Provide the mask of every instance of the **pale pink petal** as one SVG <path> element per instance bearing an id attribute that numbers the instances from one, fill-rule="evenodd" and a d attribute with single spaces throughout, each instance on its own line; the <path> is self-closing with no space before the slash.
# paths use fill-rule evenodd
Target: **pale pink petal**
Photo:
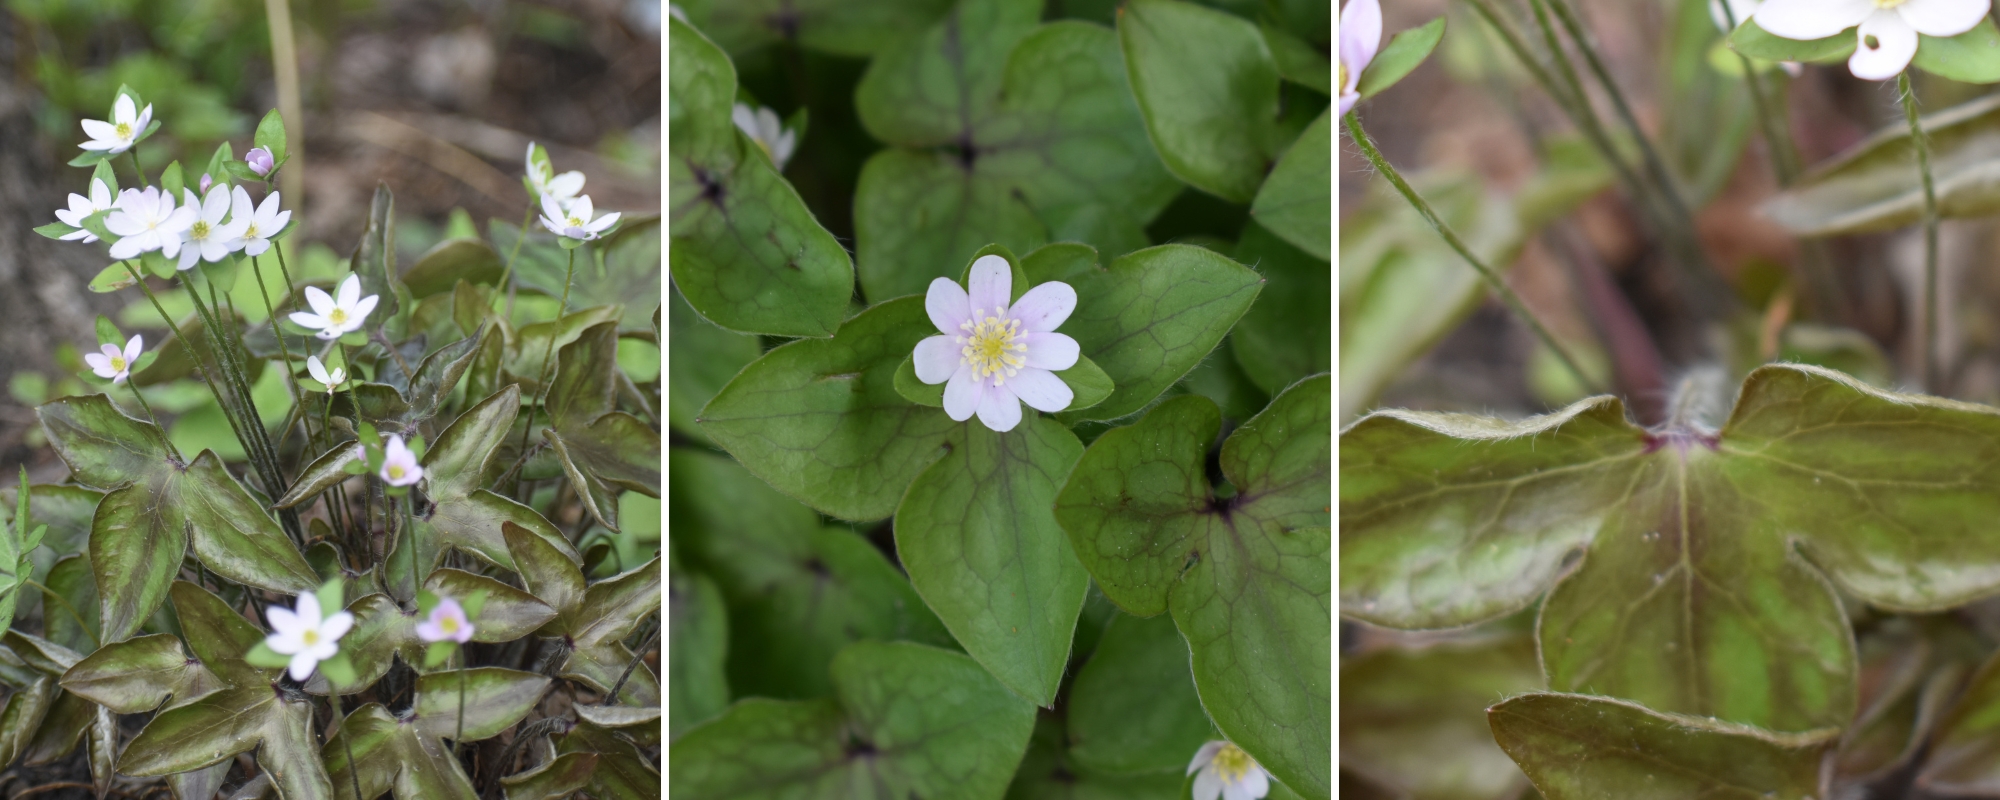
<path id="1" fill-rule="evenodd" d="M 926 384 L 933 385 L 949 380 L 958 369 L 962 360 L 962 347 L 952 335 L 935 335 L 920 341 L 913 350 L 913 364 L 919 380 Z"/>
<path id="2" fill-rule="evenodd" d="M 1873 0 L 1766 0 L 1755 13 L 1753 18 L 1762 29 L 1776 36 L 1796 40 L 1811 40 L 1825 38 L 1859 24 L 1877 9 Z"/>
<path id="3" fill-rule="evenodd" d="M 1006 380 L 1004 387 L 1029 406 L 1044 412 L 1053 413 L 1067 409 L 1074 398 L 1074 391 L 1052 372 L 1043 369 L 1025 368 Z"/>
<path id="4" fill-rule="evenodd" d="M 129 362 L 136 361 L 143 352 L 143 342 L 142 335 L 136 334 L 130 338 L 126 344 L 122 354 L 125 359 Z"/>
<path id="5" fill-rule="evenodd" d="M 1360 98 L 1358 93 L 1349 91 L 1341 94 L 1339 100 L 1339 112 L 1342 116 L 1346 115 Z"/>
<path id="6" fill-rule="evenodd" d="M 1852 74 L 1865 80 L 1888 80 L 1903 72 L 1915 55 L 1919 40 L 1918 33 L 1892 11 L 1879 11 L 1863 21 L 1857 31 L 1860 42 L 1849 63 Z"/>
<path id="7" fill-rule="evenodd" d="M 1894 9 L 1909 26 L 1921 34 L 1937 37 L 1949 38 L 1969 31 L 1990 13 L 1990 0 L 1908 0 Z"/>
<path id="8" fill-rule="evenodd" d="M 1074 339 L 1062 333 L 1024 333 L 1021 340 L 1026 346 L 1025 366 L 1055 371 L 1065 370 L 1074 366 L 1080 357 L 1080 347 Z"/>
<path id="9" fill-rule="evenodd" d="M 970 308 L 968 295 L 955 280 L 939 276 L 932 281 L 926 295 L 926 310 L 930 319 L 939 331 L 948 334 L 960 334 L 962 324 L 970 319 Z"/>
<path id="10" fill-rule="evenodd" d="M 1205 768 L 1196 776 L 1192 789 L 1191 800 L 1219 800 L 1223 790 L 1223 782 L 1214 768 Z"/>
<path id="11" fill-rule="evenodd" d="M 1339 36 L 1339 57 L 1342 64 L 1346 66 L 1349 83 L 1357 82 L 1361 73 L 1370 63 L 1378 50 L 1382 33 L 1382 16 L 1378 0 L 1349 0 L 1346 7 L 1341 10 Z"/>
<path id="12" fill-rule="evenodd" d="M 1240 783 L 1246 790 L 1246 797 L 1252 800 L 1265 797 L 1269 791 L 1269 781 L 1268 774 L 1259 766 L 1253 766 L 1243 778 Z"/>
<path id="13" fill-rule="evenodd" d="M 973 377 L 970 367 L 961 367 L 951 377 L 947 383 L 943 398 L 944 407 L 949 417 L 955 421 L 965 421 L 973 416 L 987 390 L 983 383 Z"/>
<path id="14" fill-rule="evenodd" d="M 970 269 L 967 285 L 969 303 L 975 319 L 1002 314 L 1010 306 L 1011 294 L 1011 273 L 1007 259 L 997 255 L 985 255 L 976 260 Z"/>
<path id="15" fill-rule="evenodd" d="M 1077 301 L 1075 290 L 1066 283 L 1051 281 L 1036 286 L 1026 292 L 1009 310 L 1008 317 L 1021 321 L 1023 330 L 1031 332 L 1053 331 L 1063 323 L 1074 311 Z"/>
<path id="16" fill-rule="evenodd" d="M 83 356 L 86 363 L 98 377 L 108 378 L 117 374 L 118 370 L 112 369 L 109 357 L 96 353 L 90 353 Z"/>
<path id="17" fill-rule="evenodd" d="M 1018 425 L 1022 417 L 1020 402 L 1011 390 L 1012 386 L 1011 382 L 1006 385 L 990 388 L 985 391 L 977 408 L 977 414 L 981 422 L 994 431 L 1003 433 L 1011 430 Z"/>

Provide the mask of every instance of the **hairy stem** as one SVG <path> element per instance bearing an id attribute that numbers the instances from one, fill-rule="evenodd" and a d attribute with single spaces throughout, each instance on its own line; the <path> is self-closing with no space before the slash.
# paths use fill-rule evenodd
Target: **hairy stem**
<path id="1" fill-rule="evenodd" d="M 1920 343 L 1923 383 L 1926 391 L 1936 394 L 1946 394 L 1940 369 L 1938 346 L 1939 302 L 1938 270 L 1939 248 L 1939 218 L 1927 138 L 1919 118 L 1914 90 L 1907 71 L 1898 76 L 1898 89 L 1917 159 L 1923 193 L 1923 219 L 1924 253 L 1922 334 Z"/>

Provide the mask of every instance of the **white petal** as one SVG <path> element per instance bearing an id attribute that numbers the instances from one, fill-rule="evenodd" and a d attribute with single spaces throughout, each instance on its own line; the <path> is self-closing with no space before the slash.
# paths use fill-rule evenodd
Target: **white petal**
<path id="1" fill-rule="evenodd" d="M 243 247 L 243 251 L 247 255 L 255 257 L 261 255 L 267 251 L 270 245 L 267 239 L 261 238 L 245 240 Z"/>
<path id="2" fill-rule="evenodd" d="M 921 340 L 914 349 L 912 358 L 917 376 L 924 384 L 933 385 L 949 380 L 962 364 L 962 346 L 951 335 L 934 335 Z"/>
<path id="3" fill-rule="evenodd" d="M 1006 380 L 1005 389 L 1010 390 L 1023 402 L 1040 411 L 1051 413 L 1066 410 L 1074 398 L 1074 391 L 1052 372 L 1043 369 L 1025 368 Z"/>
<path id="4" fill-rule="evenodd" d="M 926 295 L 926 311 L 933 324 L 943 333 L 955 335 L 961 333 L 960 326 L 970 319 L 970 308 L 968 295 L 958 283 L 950 278 L 938 277 L 932 281 Z"/>
<path id="5" fill-rule="evenodd" d="M 122 152 L 122 149 L 115 143 L 98 140 L 92 140 L 77 145 L 82 149 L 93 151 Z"/>
<path id="6" fill-rule="evenodd" d="M 380 296 L 370 295 L 354 305 L 351 313 L 354 328 L 359 328 L 362 320 L 366 318 L 378 304 Z"/>
<path id="7" fill-rule="evenodd" d="M 1080 347 L 1074 339 L 1062 333 L 1029 333 L 1023 335 L 1022 340 L 1027 347 L 1024 366 L 1054 371 L 1066 370 L 1076 365 L 1080 355 Z"/>
<path id="8" fill-rule="evenodd" d="M 269 194 L 257 208 L 254 218 L 260 228 L 269 226 L 271 232 L 279 231 L 288 219 L 291 212 L 287 211 L 280 213 L 281 205 L 280 200 L 281 192 L 274 191 Z"/>
<path id="9" fill-rule="evenodd" d="M 303 622 L 293 610 L 274 605 L 267 607 L 266 612 L 267 621 L 274 632 L 285 637 L 295 639 L 306 627 Z"/>
<path id="10" fill-rule="evenodd" d="M 996 315 L 1008 307 L 1011 300 L 1011 272 L 1007 260 L 997 255 L 985 255 L 976 260 L 970 268 L 967 285 L 970 305 L 975 317 Z"/>
<path id="11" fill-rule="evenodd" d="M 220 237 L 212 237 L 203 241 L 199 246 L 199 257 L 211 263 L 218 262 L 229 255 L 231 248 L 227 245 L 228 239 L 237 238 L 232 235 L 227 239 Z"/>
<path id="12" fill-rule="evenodd" d="M 585 176 L 581 172 L 572 170 L 556 176 L 547 183 L 547 193 L 560 199 L 564 199 L 576 196 L 582 189 L 585 183 Z"/>
<path id="13" fill-rule="evenodd" d="M 777 134 L 782 128 L 782 124 L 774 110 L 767 107 L 758 109 L 756 117 L 759 136 L 767 142 L 775 141 Z"/>
<path id="14" fill-rule="evenodd" d="M 566 226 L 565 223 L 550 217 L 545 214 L 540 217 L 539 221 L 545 229 L 552 233 L 560 234 Z"/>
<path id="15" fill-rule="evenodd" d="M 264 641 L 265 645 L 281 655 L 293 655 L 306 649 L 303 642 L 294 635 L 274 633 L 267 636 Z"/>
<path id="16" fill-rule="evenodd" d="M 210 189 L 206 197 L 201 204 L 200 217 L 212 223 L 218 223 L 229 213 L 231 200 L 230 193 L 218 185 Z"/>
<path id="17" fill-rule="evenodd" d="M 1343 116 L 1348 113 L 1359 99 L 1358 93 L 1352 92 L 1343 92 L 1339 98 L 1340 106 L 1339 113 Z"/>
<path id="18" fill-rule="evenodd" d="M 123 260 L 131 258 L 145 251 L 139 237 L 126 237 L 112 244 L 109 249 L 109 255 L 115 260 Z"/>
<path id="19" fill-rule="evenodd" d="M 1222 741 L 1210 740 L 1200 747 L 1188 766 L 1185 774 L 1192 775 L 1198 770 L 1208 765 L 1213 759 L 1216 753 L 1226 744 Z"/>
<path id="20" fill-rule="evenodd" d="M 317 287 L 308 286 L 304 290 L 305 297 L 309 305 L 319 317 L 329 316 L 336 308 L 333 298 Z"/>
<path id="21" fill-rule="evenodd" d="M 994 431 L 1003 433 L 1011 430 L 1018 425 L 1022 417 L 1020 402 L 1011 390 L 1011 382 L 1006 385 L 988 388 L 980 400 L 977 410 L 977 414 L 981 422 Z"/>
<path id="22" fill-rule="evenodd" d="M 318 662 L 312 649 L 308 649 L 293 655 L 288 667 L 288 671 L 293 680 L 303 682 L 309 678 Z"/>
<path id="23" fill-rule="evenodd" d="M 1032 332 L 1054 331 L 1073 313 L 1078 298 L 1073 288 L 1064 282 L 1050 281 L 1034 287 L 1026 292 L 1009 310 L 1008 316 L 1021 321 L 1024 330 Z"/>
<path id="24" fill-rule="evenodd" d="M 192 268 L 201 259 L 201 252 L 199 246 L 185 243 L 180 251 L 176 269 L 182 271 Z"/>
<path id="25" fill-rule="evenodd" d="M 588 222 L 595 212 L 593 203 L 589 196 L 585 195 L 576 198 L 568 207 L 568 215 L 581 219 Z"/>
<path id="26" fill-rule="evenodd" d="M 254 211 L 255 206 L 248 193 L 241 185 L 236 185 L 231 192 L 231 213 L 235 219 L 250 220 L 255 216 Z"/>
<path id="27" fill-rule="evenodd" d="M 188 230 L 197 218 L 198 208 L 191 206 L 184 206 L 172 210 L 158 226 L 162 231 L 176 234 Z"/>
<path id="28" fill-rule="evenodd" d="M 983 383 L 973 377 L 970 367 L 961 367 L 951 377 L 947 383 L 943 398 L 943 404 L 948 416 L 955 421 L 965 421 L 973 416 L 987 390 Z"/>
<path id="29" fill-rule="evenodd" d="M 1969 31 L 1988 15 L 1990 8 L 1990 0 L 1908 0 L 1894 9 L 1906 23 L 1921 34 L 1937 37 L 1952 37 Z"/>
<path id="30" fill-rule="evenodd" d="M 110 360 L 104 356 L 92 353 L 83 355 L 86 363 L 99 378 L 110 378 L 118 374 L 119 370 L 113 369 Z"/>
<path id="31" fill-rule="evenodd" d="M 315 380 L 323 384 L 330 384 L 333 382 L 330 376 L 325 369 L 321 361 L 315 356 L 308 356 L 307 365 L 309 373 Z"/>
<path id="32" fill-rule="evenodd" d="M 1882 11 L 1872 15 L 1860 25 L 1857 32 L 1860 42 L 1849 62 L 1850 70 L 1856 77 L 1868 80 L 1886 80 L 1896 77 L 1909 65 L 1918 47 L 1918 33 L 1892 11 Z M 1871 38 L 1875 46 L 1870 48 Z"/>
<path id="33" fill-rule="evenodd" d="M 294 312 L 289 315 L 289 319 L 302 327 L 317 330 L 327 328 L 330 323 L 322 316 L 305 312 Z"/>
<path id="34" fill-rule="evenodd" d="M 121 237 L 135 236 L 146 230 L 145 225 L 134 215 L 122 210 L 108 213 L 104 221 L 107 229 Z"/>
<path id="35" fill-rule="evenodd" d="M 88 137 L 96 142 L 115 142 L 117 138 L 114 124 L 105 121 L 85 119 L 81 121 L 81 126 Z"/>
<path id="36" fill-rule="evenodd" d="M 1251 800 L 1265 797 L 1269 791 L 1269 780 L 1268 773 L 1260 766 L 1253 766 L 1245 775 L 1239 784 L 1246 789 L 1245 796 Z"/>
<path id="37" fill-rule="evenodd" d="M 109 207 L 111 200 L 111 196 L 108 186 L 100 179 L 93 178 L 90 189 L 90 201 L 94 210 L 103 210 Z"/>
<path id="38" fill-rule="evenodd" d="M 340 308 L 353 308 L 360 299 L 361 286 L 357 275 L 351 274 L 339 285 L 337 303 Z"/>
<path id="39" fill-rule="evenodd" d="M 731 116 L 732 121 L 738 129 L 753 138 L 758 137 L 756 114 L 748 105 L 740 102 L 733 105 Z"/>
<path id="40" fill-rule="evenodd" d="M 320 633 L 329 644 L 336 641 L 345 635 L 352 628 L 355 618 L 350 612 L 340 611 L 333 614 L 323 621 L 320 627 Z"/>
<path id="41" fill-rule="evenodd" d="M 1223 789 L 1223 783 L 1214 768 L 1203 768 L 1196 777 L 1192 787 L 1191 800 L 1218 800 L 1221 796 Z"/>
<path id="42" fill-rule="evenodd" d="M 316 628 L 320 626 L 322 619 L 322 610 L 315 594 L 310 592 L 304 592 L 299 595 L 294 611 L 303 625 L 312 628 Z"/>
<path id="43" fill-rule="evenodd" d="M 1252 795 L 1247 786 L 1242 782 L 1225 782 L 1223 786 L 1223 800 L 1256 800 L 1256 796 Z"/>
<path id="44" fill-rule="evenodd" d="M 151 235 L 159 242 L 159 248 L 163 255 L 169 258 L 174 258 L 181 251 L 181 241 L 178 236 L 164 233 Z"/>
<path id="45" fill-rule="evenodd" d="M 550 220 L 563 220 L 565 216 L 564 212 L 554 197 L 549 194 L 544 194 L 540 199 L 545 225 Z M 551 226 L 551 230 L 558 230 L 562 225 Z"/>
<path id="46" fill-rule="evenodd" d="M 1876 10 L 1873 0 L 1766 0 L 1753 16 L 1760 28 L 1776 36 L 1796 40 L 1809 40 L 1825 38 L 1859 24 Z"/>
<path id="47" fill-rule="evenodd" d="M 140 111 L 133 128 L 135 138 L 144 133 L 149 126 L 153 116 L 153 110 L 150 104 Z"/>
<path id="48" fill-rule="evenodd" d="M 130 123 L 136 121 L 137 109 L 130 95 L 120 94 L 114 102 L 113 117 L 113 122 Z"/>
<path id="49" fill-rule="evenodd" d="M 613 212 L 597 219 L 584 226 L 587 231 L 594 233 L 600 232 L 609 228 L 617 222 L 622 216 L 622 212 Z"/>

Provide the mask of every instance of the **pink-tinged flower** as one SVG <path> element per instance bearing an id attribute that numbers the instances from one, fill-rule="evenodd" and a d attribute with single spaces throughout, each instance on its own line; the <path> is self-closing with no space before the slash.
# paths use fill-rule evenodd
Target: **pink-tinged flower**
<path id="1" fill-rule="evenodd" d="M 1269 793 L 1269 777 L 1266 771 L 1248 754 L 1232 743 L 1211 740 L 1201 747 L 1187 769 L 1187 774 L 1196 774 L 1191 794 L 1192 800 L 1258 800 Z"/>
<path id="2" fill-rule="evenodd" d="M 192 206 L 176 207 L 171 195 L 155 187 L 148 187 L 144 191 L 128 190 L 121 193 L 114 204 L 114 209 L 105 217 L 105 225 L 108 230 L 121 238 L 110 246 L 110 257 L 120 260 L 129 259 L 148 251 L 159 250 L 170 259 L 180 253 L 183 232 L 189 229 L 197 217 L 198 209 Z"/>
<path id="3" fill-rule="evenodd" d="M 261 147 L 257 147 L 246 153 L 244 160 L 250 170 L 255 174 L 261 176 L 267 176 L 275 164 L 274 157 L 268 149 Z"/>
<path id="4" fill-rule="evenodd" d="M 1362 74 L 1378 52 L 1382 33 L 1382 16 L 1378 0 L 1350 0 L 1340 13 L 1338 76 L 1340 115 L 1346 115 L 1359 100 L 1358 85 Z"/>
<path id="5" fill-rule="evenodd" d="M 418 637 L 427 642 L 454 641 L 461 644 L 469 641 L 475 630 L 461 605 L 453 598 L 443 597 L 431 611 L 427 620 L 418 624 L 414 629 Z"/>
<path id="6" fill-rule="evenodd" d="M 379 477 L 391 486 L 401 487 L 413 485 L 423 479 L 424 473 L 414 452 L 409 449 L 400 435 L 392 434 L 385 448 L 385 455 Z"/>
<path id="7" fill-rule="evenodd" d="M 231 251 L 229 242 L 239 237 L 248 222 L 240 217 L 224 222 L 231 208 L 230 193 L 221 186 L 207 193 L 206 198 L 198 200 L 193 191 L 184 189 L 183 209 L 197 209 L 195 218 L 182 234 L 182 243 L 178 266 L 180 270 L 190 269 L 199 261 L 217 262 L 228 256 Z"/>
<path id="8" fill-rule="evenodd" d="M 1080 347 L 1073 338 L 1053 331 L 1073 312 L 1078 299 L 1072 286 L 1052 281 L 1033 287 L 1010 307 L 1011 273 L 1007 260 L 994 254 L 976 259 L 969 273 L 969 292 L 948 278 L 937 278 L 930 285 L 925 303 L 930 319 L 943 334 L 920 340 L 912 356 L 918 379 L 927 384 L 947 383 L 942 403 L 950 419 L 963 422 L 976 414 L 993 431 L 1006 432 L 1021 422 L 1020 402 L 1047 413 L 1063 410 L 1073 401 L 1073 391 L 1053 372 L 1071 368 L 1079 359 Z"/>
<path id="9" fill-rule="evenodd" d="M 1767 0 L 1755 10 L 1754 19 L 1763 30 L 1779 37 L 1796 40 L 1812 40 L 1833 36 L 1854 27 L 1859 44 L 1848 62 L 1851 73 L 1865 80 L 1885 80 L 1896 77 L 1907 68 L 1919 47 L 1919 34 L 1948 39 L 1971 30 L 1990 12 L 1991 0 Z"/>
<path id="10" fill-rule="evenodd" d="M 289 317 L 291 321 L 303 327 L 316 330 L 319 338 L 329 340 L 338 338 L 346 333 L 360 329 L 368 315 L 380 300 L 376 294 L 361 298 L 358 276 L 350 274 L 338 287 L 338 300 L 316 287 L 306 287 L 304 294 L 313 312 L 294 312 Z"/>
<path id="11" fill-rule="evenodd" d="M 113 208 L 113 199 L 107 185 L 100 179 L 92 178 L 88 197 L 73 193 L 68 196 L 68 209 L 60 209 L 55 212 L 57 220 L 78 230 L 61 236 L 60 240 L 90 243 L 98 241 L 98 237 L 83 228 L 86 219 L 96 213 Z"/>
<path id="12" fill-rule="evenodd" d="M 130 370 L 143 352 L 143 336 L 134 334 L 127 342 L 122 351 L 116 344 L 108 343 L 100 345 L 100 352 L 85 354 L 83 359 L 98 377 L 110 379 L 114 385 L 123 383 L 129 376 Z"/>
<path id="13" fill-rule="evenodd" d="M 82 119 L 81 126 L 91 140 L 79 145 L 82 149 L 116 154 L 121 153 L 132 147 L 149 126 L 152 120 L 152 105 L 148 105 L 141 111 L 135 112 L 135 104 L 130 95 L 120 94 L 114 104 L 112 119 L 108 121 Z"/>
<path id="14" fill-rule="evenodd" d="M 323 618 L 318 599 L 312 592 L 299 594 L 296 610 L 273 605 L 267 609 L 267 619 L 273 631 L 263 642 L 275 653 L 292 657 L 287 669 L 293 680 L 303 682 L 310 676 L 318 663 L 333 658 L 338 652 L 337 641 L 353 627 L 354 618 L 351 613 L 341 610 Z"/>

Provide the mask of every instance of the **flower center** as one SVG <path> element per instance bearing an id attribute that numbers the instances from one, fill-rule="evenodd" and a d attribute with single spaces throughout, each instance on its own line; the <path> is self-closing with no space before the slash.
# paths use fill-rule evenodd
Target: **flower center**
<path id="1" fill-rule="evenodd" d="M 1892 9 L 1902 5 L 1908 0 L 1873 0 L 1875 7 L 1879 9 Z"/>
<path id="2" fill-rule="evenodd" d="M 567 221 L 569 227 L 581 227 L 584 225 L 584 221 L 575 216 L 568 216 Z"/>
<path id="3" fill-rule="evenodd" d="M 404 466 L 393 464 L 386 467 L 386 472 L 390 479 L 395 480 L 399 480 L 404 477 L 405 471 Z"/>
<path id="4" fill-rule="evenodd" d="M 998 314 L 1004 310 L 996 309 L 996 315 L 980 317 L 978 309 L 974 311 L 974 319 L 961 324 L 961 330 L 967 332 L 957 339 L 964 345 L 961 352 L 964 363 L 972 367 L 976 378 L 994 377 L 994 385 L 1001 385 L 1006 378 L 1013 377 L 1025 363 L 1026 344 L 1021 342 L 1020 321 L 1005 319 Z"/>
<path id="5" fill-rule="evenodd" d="M 440 621 L 440 627 L 442 631 L 448 634 L 455 633 L 459 628 L 459 622 L 454 616 L 445 616 Z"/>
<path id="6" fill-rule="evenodd" d="M 110 360 L 111 367 L 116 371 L 125 371 L 127 364 L 126 360 L 121 356 L 113 356 Z"/>
<path id="7" fill-rule="evenodd" d="M 1336 85 L 1344 92 L 1346 91 L 1348 86 L 1347 66 L 1344 61 L 1337 63 L 1337 76 L 1338 80 Z"/>
<path id="8" fill-rule="evenodd" d="M 1232 743 L 1227 743 L 1216 752 L 1211 762 L 1221 774 L 1225 782 L 1234 783 L 1241 781 L 1251 768 L 1255 765 L 1255 761 L 1244 751 Z"/>
<path id="9" fill-rule="evenodd" d="M 304 644 L 309 646 L 318 644 L 321 637 L 319 631 L 312 629 L 307 629 L 302 634 L 301 638 Z"/>
<path id="10" fill-rule="evenodd" d="M 204 220 L 197 220 L 192 226 L 190 230 L 190 235 L 193 240 L 202 240 L 207 238 L 211 230 L 210 225 Z"/>
<path id="11" fill-rule="evenodd" d="M 247 227 L 242 238 L 249 239 L 257 238 L 258 231 L 257 226 L 253 223 Z"/>
<path id="12" fill-rule="evenodd" d="M 329 322 L 339 325 L 344 324 L 348 319 L 348 314 L 346 310 L 341 308 L 336 308 L 326 316 Z"/>
<path id="13" fill-rule="evenodd" d="M 122 140 L 131 138 L 132 134 L 132 127 L 129 123 L 121 122 L 116 124 L 115 129 L 115 134 L 117 138 Z"/>

